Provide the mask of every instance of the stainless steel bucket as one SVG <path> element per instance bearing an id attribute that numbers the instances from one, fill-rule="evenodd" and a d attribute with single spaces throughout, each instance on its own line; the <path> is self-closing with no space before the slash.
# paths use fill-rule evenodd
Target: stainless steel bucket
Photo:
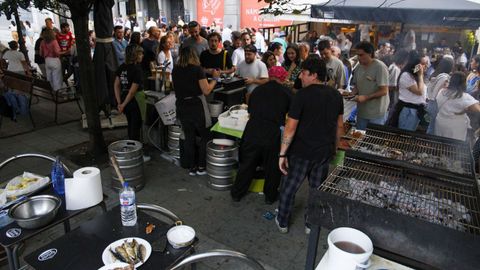
<path id="1" fill-rule="evenodd" d="M 213 100 L 208 102 L 208 106 L 210 113 L 211 117 L 218 117 L 223 111 L 223 101 L 217 100 Z"/>

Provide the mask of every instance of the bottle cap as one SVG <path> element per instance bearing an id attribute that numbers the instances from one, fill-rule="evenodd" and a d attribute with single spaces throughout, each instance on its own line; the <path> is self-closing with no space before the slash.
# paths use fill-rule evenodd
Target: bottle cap
<path id="1" fill-rule="evenodd" d="M 124 188 L 127 188 L 128 186 L 128 182 L 124 182 L 123 185 Z"/>

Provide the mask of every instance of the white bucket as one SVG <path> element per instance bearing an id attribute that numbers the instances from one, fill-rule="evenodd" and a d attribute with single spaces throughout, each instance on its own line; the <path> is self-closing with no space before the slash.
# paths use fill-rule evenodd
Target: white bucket
<path id="1" fill-rule="evenodd" d="M 328 236 L 327 241 L 329 247 L 326 256 L 326 269 L 347 270 L 360 270 L 368 268 L 370 265 L 369 259 L 373 251 L 373 244 L 369 237 L 361 231 L 351 228 L 345 227 L 341 227 L 331 231 Z M 334 243 L 343 242 L 343 241 L 355 244 L 361 247 L 366 252 L 360 253 L 353 253 L 347 252 L 337 247 Z"/>

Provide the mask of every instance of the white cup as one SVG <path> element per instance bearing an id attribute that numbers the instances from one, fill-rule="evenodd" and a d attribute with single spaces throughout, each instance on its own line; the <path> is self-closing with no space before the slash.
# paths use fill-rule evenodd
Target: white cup
<path id="1" fill-rule="evenodd" d="M 369 237 L 361 231 L 351 228 L 345 227 L 341 227 L 331 231 L 328 236 L 327 240 L 329 248 L 328 249 L 326 261 L 326 269 L 349 270 L 360 270 L 368 268 L 370 265 L 369 259 L 373 251 L 373 244 Z M 343 242 L 343 241 L 355 244 L 361 247 L 366 252 L 360 253 L 349 253 L 337 247 L 334 243 Z"/>

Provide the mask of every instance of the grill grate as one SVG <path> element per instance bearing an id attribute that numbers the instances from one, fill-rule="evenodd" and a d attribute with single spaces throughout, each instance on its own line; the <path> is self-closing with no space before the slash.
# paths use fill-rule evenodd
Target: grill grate
<path id="1" fill-rule="evenodd" d="M 437 180 L 422 176 L 402 173 L 402 169 L 372 163 L 347 157 L 343 166 L 338 166 L 334 170 L 318 189 L 325 192 L 380 208 L 384 208 L 398 213 L 448 227 L 460 231 L 480 235 L 480 216 L 479 199 L 473 185 L 455 183 L 447 179 Z"/>
<path id="2" fill-rule="evenodd" d="M 467 145 L 439 142 L 419 137 L 406 136 L 396 133 L 371 129 L 367 129 L 366 135 L 359 139 L 352 149 L 362 152 L 375 155 L 409 162 L 413 164 L 447 171 L 463 175 L 470 176 L 473 174 L 473 166 L 471 158 L 470 150 Z"/>

